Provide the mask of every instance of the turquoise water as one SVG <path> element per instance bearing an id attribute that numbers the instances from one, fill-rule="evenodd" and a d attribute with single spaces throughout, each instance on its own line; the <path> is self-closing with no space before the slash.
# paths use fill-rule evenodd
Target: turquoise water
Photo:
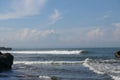
<path id="1" fill-rule="evenodd" d="M 12 51 L 1 51 L 4 53 L 9 52 L 14 55 L 15 58 L 12 71 L 11 71 L 0 73 L 0 80 L 52 80 L 52 77 L 54 77 L 58 79 L 59 80 L 120 80 L 120 59 L 118 59 L 114 57 L 114 53 L 119 50 L 120 50 L 120 48 L 67 48 L 63 49 L 15 49 Z"/>

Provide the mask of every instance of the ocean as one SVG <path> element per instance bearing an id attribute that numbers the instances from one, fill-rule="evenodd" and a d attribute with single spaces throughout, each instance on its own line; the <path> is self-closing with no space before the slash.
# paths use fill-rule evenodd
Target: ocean
<path id="1" fill-rule="evenodd" d="M 0 73 L 0 80 L 120 80 L 120 59 L 116 58 L 114 55 L 115 52 L 119 50 L 120 50 L 120 48 L 66 48 L 60 49 L 61 48 L 57 49 L 14 49 L 11 51 L 0 51 L 3 53 L 7 53 L 7 52 L 11 53 L 14 57 L 14 63 L 11 71 L 3 72 Z"/>

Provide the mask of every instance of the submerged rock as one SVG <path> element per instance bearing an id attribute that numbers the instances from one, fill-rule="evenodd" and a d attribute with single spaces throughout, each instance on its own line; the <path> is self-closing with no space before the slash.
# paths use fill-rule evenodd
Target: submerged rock
<path id="1" fill-rule="evenodd" d="M 118 51 L 115 53 L 115 57 L 120 58 L 120 51 Z"/>
<path id="2" fill-rule="evenodd" d="M 11 69 L 13 64 L 14 56 L 9 53 L 4 53 L 3 55 L 0 51 L 0 72 L 3 71 L 10 70 Z"/>

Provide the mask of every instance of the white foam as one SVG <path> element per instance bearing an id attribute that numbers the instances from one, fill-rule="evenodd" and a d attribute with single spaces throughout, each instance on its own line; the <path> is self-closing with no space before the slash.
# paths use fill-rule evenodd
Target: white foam
<path id="1" fill-rule="evenodd" d="M 100 74 L 106 74 L 111 77 L 112 77 L 112 79 L 116 80 L 120 80 L 120 66 L 119 62 L 120 62 L 119 60 L 93 60 L 88 58 L 86 59 L 85 60 L 83 64 L 86 68 L 87 67 L 94 72 Z"/>
<path id="2" fill-rule="evenodd" d="M 83 50 L 75 50 L 71 51 L 65 50 L 52 50 L 50 51 L 2 51 L 2 53 L 12 53 L 16 54 L 14 53 L 25 54 L 79 54 L 83 52 Z"/>
<path id="3" fill-rule="evenodd" d="M 26 64 L 30 65 L 35 64 L 82 64 L 84 62 L 82 61 L 15 61 L 14 64 Z"/>
<path id="4" fill-rule="evenodd" d="M 47 76 L 39 76 L 40 80 L 52 80 L 51 77 Z"/>
<path id="5" fill-rule="evenodd" d="M 4 72 L 0 73 L 0 75 L 3 77 L 0 77 L 0 80 L 19 80 L 19 79 L 22 80 L 23 77 L 24 78 L 28 76 L 29 77 L 35 77 L 40 79 L 38 80 L 52 80 L 52 78 L 51 77 L 42 75 L 43 76 L 39 75 L 41 76 L 33 75 L 28 75 L 17 72 L 11 72 L 13 73 L 9 72 Z M 27 80 L 27 78 L 25 79 Z M 20 79 L 20 78 L 21 78 L 21 79 Z"/>
<path id="6" fill-rule="evenodd" d="M 104 74 L 104 72 L 102 72 L 94 68 L 96 66 L 97 68 L 97 65 L 92 64 L 90 63 L 91 59 L 87 58 L 87 60 L 86 58 L 83 64 L 85 67 L 89 67 L 88 68 L 96 73 L 100 74 Z M 95 66 L 92 66 L 93 65 Z"/>
<path id="7" fill-rule="evenodd" d="M 120 76 L 116 76 L 110 75 L 112 78 L 112 79 L 116 80 L 120 80 Z"/>

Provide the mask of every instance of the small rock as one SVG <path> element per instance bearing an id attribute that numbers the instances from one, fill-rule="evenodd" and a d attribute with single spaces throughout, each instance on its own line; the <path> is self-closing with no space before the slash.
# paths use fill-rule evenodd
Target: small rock
<path id="1" fill-rule="evenodd" d="M 115 53 L 115 57 L 120 58 L 120 51 L 118 51 Z"/>
<path id="2" fill-rule="evenodd" d="M 58 80 L 57 77 L 53 76 L 52 75 L 51 80 Z"/>

